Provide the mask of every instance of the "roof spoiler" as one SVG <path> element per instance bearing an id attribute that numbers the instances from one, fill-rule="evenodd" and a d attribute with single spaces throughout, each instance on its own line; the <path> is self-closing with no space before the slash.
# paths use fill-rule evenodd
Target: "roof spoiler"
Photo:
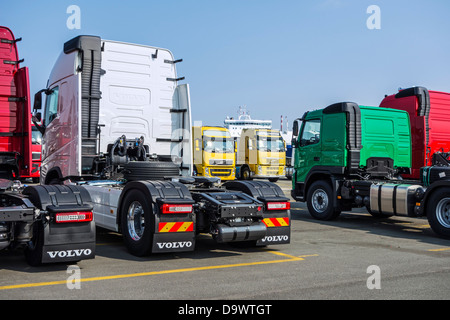
<path id="1" fill-rule="evenodd" d="M 429 114 L 430 108 L 430 98 L 429 93 L 427 89 L 423 87 L 411 87 L 413 88 L 404 89 L 395 95 L 395 99 L 413 96 L 415 96 L 418 98 L 419 106 L 417 111 L 417 115 L 420 116 L 425 116 Z"/>

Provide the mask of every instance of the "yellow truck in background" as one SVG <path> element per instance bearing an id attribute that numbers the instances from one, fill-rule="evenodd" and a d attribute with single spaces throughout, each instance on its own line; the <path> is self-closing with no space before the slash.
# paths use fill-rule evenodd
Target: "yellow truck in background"
<path id="1" fill-rule="evenodd" d="M 238 141 L 236 173 L 237 177 L 243 180 L 250 180 L 254 178 L 259 178 L 268 179 L 272 182 L 276 182 L 281 176 L 285 176 L 286 154 L 286 146 L 279 130 L 255 129 L 244 129 Z"/>
<path id="2" fill-rule="evenodd" d="M 194 126 L 192 131 L 193 133 L 193 149 L 194 157 L 193 175 L 209 177 L 216 177 L 222 180 L 235 180 L 235 145 L 234 140 L 231 136 L 229 130 L 223 127 L 199 126 Z"/>

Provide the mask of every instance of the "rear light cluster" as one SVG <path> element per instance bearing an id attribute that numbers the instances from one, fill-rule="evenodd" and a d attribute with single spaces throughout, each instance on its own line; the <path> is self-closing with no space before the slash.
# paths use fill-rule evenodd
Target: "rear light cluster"
<path id="1" fill-rule="evenodd" d="M 290 202 L 268 202 L 266 205 L 267 210 L 289 210 L 290 208 Z"/>
<path id="2" fill-rule="evenodd" d="M 176 214 L 191 213 L 193 210 L 193 206 L 190 204 L 164 204 L 161 206 L 161 210 L 162 214 Z"/>
<path id="3" fill-rule="evenodd" d="M 93 213 L 91 212 L 70 212 L 66 213 L 58 213 L 55 215 L 55 219 L 56 223 L 60 223 L 89 222 L 93 220 Z"/>

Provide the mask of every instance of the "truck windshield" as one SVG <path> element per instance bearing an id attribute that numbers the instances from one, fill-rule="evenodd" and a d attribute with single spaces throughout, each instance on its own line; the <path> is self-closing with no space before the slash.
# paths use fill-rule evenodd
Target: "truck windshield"
<path id="1" fill-rule="evenodd" d="M 257 147 L 259 151 L 272 152 L 285 152 L 284 143 L 281 137 L 268 137 L 258 136 L 257 139 Z"/>
<path id="2" fill-rule="evenodd" d="M 233 153 L 234 151 L 234 144 L 232 139 L 228 138 L 227 138 L 226 138 L 204 137 L 203 146 L 203 148 L 205 152 L 226 153 Z"/>

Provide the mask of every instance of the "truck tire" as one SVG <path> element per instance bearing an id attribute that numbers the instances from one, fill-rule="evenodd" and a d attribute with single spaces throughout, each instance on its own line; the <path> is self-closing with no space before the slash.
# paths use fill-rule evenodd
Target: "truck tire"
<path id="1" fill-rule="evenodd" d="M 427 202 L 426 211 L 428 220 L 431 227 L 434 232 L 441 237 L 446 239 L 450 239 L 450 188 L 445 188 L 443 189 L 438 189 L 433 192 Z"/>
<path id="2" fill-rule="evenodd" d="M 146 180 L 164 180 L 165 176 L 166 177 L 180 176 L 180 171 L 179 167 L 172 162 L 158 161 L 133 161 L 126 164 L 124 168 L 124 179 L 129 181 Z"/>
<path id="3" fill-rule="evenodd" d="M 333 207 L 333 195 L 332 188 L 328 182 L 324 181 L 317 181 L 312 184 L 308 190 L 307 195 L 307 205 L 309 212 L 311 216 L 318 220 L 327 221 L 332 220 L 336 218 L 340 215 L 341 211 L 337 210 Z"/>
<path id="4" fill-rule="evenodd" d="M 251 176 L 251 172 L 249 168 L 247 167 L 243 167 L 241 170 L 241 180 L 252 180 Z"/>
<path id="5" fill-rule="evenodd" d="M 142 256 L 149 255 L 152 249 L 154 230 L 154 222 L 152 208 L 149 201 L 141 190 L 133 189 L 128 191 L 123 201 L 121 212 L 121 229 L 124 241 L 125 244 L 130 253 L 136 256 Z"/>
<path id="6" fill-rule="evenodd" d="M 44 229 L 43 225 L 40 221 L 36 221 L 33 226 L 33 235 L 32 239 L 24 251 L 25 257 L 28 264 L 35 267 L 41 265 L 42 257 L 43 253 L 44 239 Z"/>

